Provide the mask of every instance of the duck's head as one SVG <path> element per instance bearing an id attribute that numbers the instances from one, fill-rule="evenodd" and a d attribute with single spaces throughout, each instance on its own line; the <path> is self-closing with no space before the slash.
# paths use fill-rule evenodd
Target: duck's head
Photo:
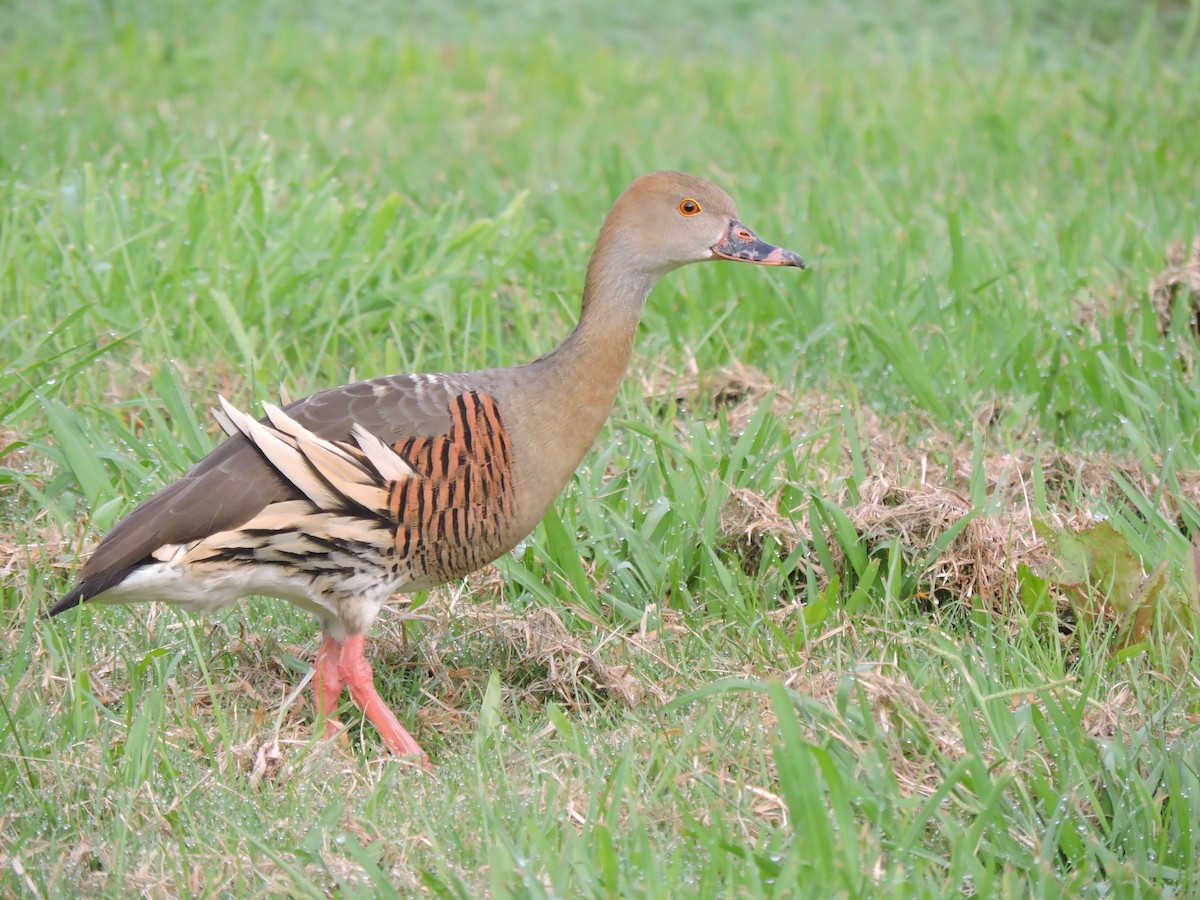
<path id="1" fill-rule="evenodd" d="M 621 255 L 656 277 L 682 265 L 713 259 L 721 259 L 765 265 L 805 267 L 803 259 L 796 253 L 763 241 L 741 221 L 736 204 L 724 190 L 698 177 L 676 171 L 658 171 L 637 179 L 614 203 L 601 232 L 601 243 L 617 244 Z"/>

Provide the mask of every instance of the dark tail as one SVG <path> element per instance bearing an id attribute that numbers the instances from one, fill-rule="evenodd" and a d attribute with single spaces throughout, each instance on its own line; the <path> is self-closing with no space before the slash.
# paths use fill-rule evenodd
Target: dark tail
<path id="1" fill-rule="evenodd" d="M 43 616 L 49 618 L 74 608 L 84 601 L 86 597 L 84 585 L 79 585 L 73 589 L 57 601 Z"/>
<path id="2" fill-rule="evenodd" d="M 44 614 L 44 618 L 50 618 L 72 609 L 81 603 L 94 598 L 120 583 L 128 573 L 129 569 L 115 573 L 111 573 L 89 579 L 78 584 L 69 592 L 63 596 Z"/>

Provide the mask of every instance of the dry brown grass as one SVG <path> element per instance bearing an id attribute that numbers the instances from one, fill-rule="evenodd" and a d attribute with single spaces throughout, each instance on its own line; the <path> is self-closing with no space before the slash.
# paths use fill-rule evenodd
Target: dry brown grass
<path id="1" fill-rule="evenodd" d="M 1149 292 L 1158 320 L 1160 333 L 1166 333 L 1180 305 L 1186 306 L 1186 316 L 1193 334 L 1200 337 L 1200 234 L 1192 239 L 1190 251 L 1182 241 L 1172 242 L 1166 249 L 1166 268 L 1150 280 Z"/>
<path id="2" fill-rule="evenodd" d="M 933 747 L 942 758 L 956 762 L 964 755 L 959 726 L 946 711 L 926 702 L 921 692 L 901 670 L 889 666 L 881 666 L 871 669 L 861 669 L 853 674 L 853 689 L 861 694 L 863 701 L 857 708 L 870 710 L 878 738 L 893 748 L 888 758 L 904 796 L 933 794 L 940 787 L 940 771 L 937 759 L 924 748 Z M 783 684 L 803 695 L 812 697 L 831 710 L 837 706 L 832 699 L 845 677 L 839 673 L 819 672 L 814 676 L 807 666 L 788 674 Z M 832 715 L 821 722 L 824 729 L 835 728 L 839 740 L 856 756 L 865 757 L 870 750 L 862 738 L 862 728 L 852 726 L 839 716 Z M 813 733 L 814 741 L 821 737 Z"/>
<path id="3" fill-rule="evenodd" d="M 797 439 L 820 462 L 816 474 L 828 499 L 843 510 L 866 547 L 884 547 L 898 539 L 909 563 L 921 559 L 937 540 L 973 509 L 967 495 L 975 476 L 976 457 L 971 443 L 924 424 L 917 436 L 906 436 L 907 422 L 885 422 L 866 407 L 855 411 L 868 477 L 852 489 L 844 476 L 853 468 L 847 450 L 833 459 L 826 450 L 831 437 L 807 438 L 825 431 L 841 413 L 837 401 L 824 394 L 797 396 L 774 390 L 765 375 L 752 367 L 737 364 L 705 375 L 657 372 L 643 384 L 661 402 L 670 402 L 697 415 L 723 410 L 733 428 L 744 426 L 770 394 L 773 413 L 788 422 Z M 1026 451 L 991 453 L 981 458 L 990 511 L 976 516 L 929 565 L 922 578 L 932 603 L 978 596 L 1001 613 L 1012 596 L 1019 567 L 1044 568 L 1050 554 L 1045 540 L 1035 527 L 1036 520 L 1055 530 L 1085 527 L 1096 521 L 1090 503 L 1125 503 L 1124 481 L 1147 497 L 1158 497 L 1159 510 L 1168 520 L 1179 517 L 1181 501 L 1200 505 L 1200 472 L 1179 473 L 1177 491 L 1168 490 L 1136 461 L 1104 454 L 1088 457 L 1050 447 Z M 732 489 L 721 520 L 725 545 L 742 559 L 748 573 L 758 569 L 766 537 L 774 539 L 783 556 L 811 538 L 807 502 L 785 510 L 781 505 L 782 490 L 770 497 L 754 490 Z M 1029 495 L 1039 472 L 1050 509 L 1035 516 Z M 979 423 L 985 429 L 999 414 L 992 403 L 980 408 Z M 824 585 L 832 575 L 817 568 L 818 583 Z M 825 535 L 836 555 L 838 543 Z"/>

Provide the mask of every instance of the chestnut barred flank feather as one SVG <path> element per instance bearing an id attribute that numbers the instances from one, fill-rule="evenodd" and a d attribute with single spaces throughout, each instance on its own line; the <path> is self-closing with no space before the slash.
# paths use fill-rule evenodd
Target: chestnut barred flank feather
<path id="1" fill-rule="evenodd" d="M 223 401 L 225 415 L 305 497 L 309 509 L 298 509 L 294 500 L 272 505 L 241 527 L 201 541 L 195 548 L 209 552 L 208 559 L 258 561 L 324 576 L 335 568 L 347 574 L 372 562 L 388 576 L 410 582 L 439 583 L 464 576 L 501 553 L 514 516 L 511 446 L 496 402 L 478 391 L 455 396 L 450 403 L 451 426 L 445 434 L 408 438 L 391 448 L 357 425 L 350 430 L 355 443 L 325 441 L 313 435 L 273 405 L 264 404 L 269 425 L 256 422 Z"/>
<path id="2" fill-rule="evenodd" d="M 422 477 L 395 481 L 389 488 L 388 508 L 391 519 L 397 523 L 395 541 L 398 558 L 413 561 L 413 569 L 424 579 L 450 580 L 461 577 L 495 558 L 504 546 L 506 532 L 515 516 L 511 445 L 495 400 L 485 394 L 474 392 L 459 395 L 452 403 L 452 426 L 445 435 L 407 439 L 395 448 Z"/>

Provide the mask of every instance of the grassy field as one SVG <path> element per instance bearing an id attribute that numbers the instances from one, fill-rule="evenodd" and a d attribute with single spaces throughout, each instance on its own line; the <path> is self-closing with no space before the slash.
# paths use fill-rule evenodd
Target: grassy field
<path id="1" fill-rule="evenodd" d="M 1194 540 L 1200 533 L 1200 243 L 1200 114 L 1200 3 L 1058 3 L 662 4 L 652 13 L 606 3 L 524 4 L 103 3 L 14 1 L 0 5 L 0 867 L 3 896 L 703 896 L 1200 896 L 1200 668 Z M 736 196 L 747 224 L 810 260 L 806 273 L 711 265 L 674 273 L 652 295 L 617 410 L 572 484 L 528 544 L 477 577 L 382 615 L 372 647 L 381 691 L 435 758 L 432 774 L 390 760 L 369 725 L 334 743 L 316 742 L 305 683 L 318 645 L 317 623 L 277 600 L 256 600 L 203 620 L 154 606 L 38 618 L 114 521 L 213 447 L 219 432 L 207 411 L 221 392 L 242 408 L 372 375 L 517 363 L 551 349 L 572 327 L 589 246 L 611 201 L 636 174 L 669 166 L 712 178 Z"/>

